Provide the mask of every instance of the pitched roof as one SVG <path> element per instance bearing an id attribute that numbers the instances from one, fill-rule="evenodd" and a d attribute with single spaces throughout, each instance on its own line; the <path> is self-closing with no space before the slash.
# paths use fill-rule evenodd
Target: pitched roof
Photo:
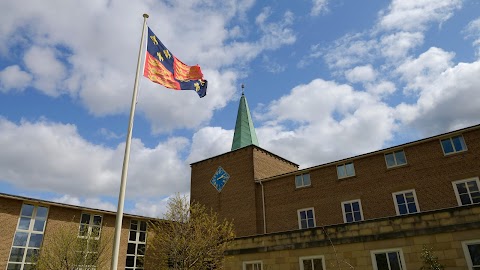
<path id="1" fill-rule="evenodd" d="M 260 146 L 259 145 L 255 130 L 250 113 L 246 97 L 243 92 L 240 101 L 236 122 L 233 141 L 231 151 L 247 146 L 252 145 Z"/>

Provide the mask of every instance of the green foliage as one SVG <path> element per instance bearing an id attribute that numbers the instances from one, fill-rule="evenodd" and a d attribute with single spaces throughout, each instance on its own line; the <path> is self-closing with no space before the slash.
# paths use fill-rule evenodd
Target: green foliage
<path id="1" fill-rule="evenodd" d="M 235 237 L 233 223 L 227 220 L 219 221 L 216 213 L 202 205 L 198 203 L 194 202 L 190 204 L 187 197 L 178 194 L 169 200 L 167 211 L 164 221 L 154 222 L 150 222 L 149 226 L 151 233 L 147 245 L 147 250 L 145 256 L 146 269 L 163 269 L 167 267 L 170 269 L 223 269 L 224 252 L 229 242 Z M 156 264 L 151 262 L 157 260 Z"/>
<path id="2" fill-rule="evenodd" d="M 423 266 L 419 269 L 422 270 L 443 270 L 445 267 L 438 262 L 438 257 L 434 255 L 432 248 L 428 248 L 425 244 L 422 249 L 421 258 L 423 261 Z"/>
<path id="3" fill-rule="evenodd" d="M 68 227 L 64 226 L 55 230 L 55 232 L 46 238 L 38 255 L 35 259 L 36 263 L 35 270 L 69 270 L 92 269 L 100 270 L 107 269 L 109 261 L 109 256 L 111 252 L 110 246 L 112 237 L 105 236 L 105 232 L 96 231 L 86 232 L 81 232 L 79 237 L 78 226 L 72 226 Z"/>

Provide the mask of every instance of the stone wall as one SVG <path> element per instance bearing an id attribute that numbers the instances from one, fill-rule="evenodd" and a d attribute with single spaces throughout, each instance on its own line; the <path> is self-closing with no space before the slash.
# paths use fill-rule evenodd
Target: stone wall
<path id="1" fill-rule="evenodd" d="M 261 260 L 265 269 L 299 269 L 299 257 L 319 255 L 324 256 L 327 269 L 336 269 L 337 259 L 343 269 L 350 269 L 349 264 L 358 270 L 367 269 L 372 269 L 371 250 L 401 249 L 407 269 L 419 269 L 422 263 L 420 258 L 423 245 L 431 247 L 439 258 L 439 262 L 449 269 L 466 269 L 466 262 L 462 246 L 463 241 L 480 239 L 480 205 L 474 205 L 431 211 L 405 216 L 384 218 L 356 223 L 335 225 L 305 230 L 297 230 L 260 236 L 239 238 L 234 241 L 227 252 L 226 269 L 242 269 L 242 262 Z"/>

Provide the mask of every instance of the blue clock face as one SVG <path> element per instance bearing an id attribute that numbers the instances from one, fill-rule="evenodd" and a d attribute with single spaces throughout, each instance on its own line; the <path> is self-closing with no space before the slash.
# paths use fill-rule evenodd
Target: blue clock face
<path id="1" fill-rule="evenodd" d="M 226 183 L 230 177 L 228 173 L 221 167 L 219 166 L 212 178 L 210 182 L 216 188 L 218 192 L 222 192 L 221 191 Z"/>

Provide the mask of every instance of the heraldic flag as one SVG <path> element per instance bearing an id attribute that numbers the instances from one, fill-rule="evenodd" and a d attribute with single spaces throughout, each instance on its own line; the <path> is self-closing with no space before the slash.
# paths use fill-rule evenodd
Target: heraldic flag
<path id="1" fill-rule="evenodd" d="M 206 96 L 207 82 L 204 78 L 200 66 L 188 66 L 175 57 L 162 43 L 151 30 L 152 29 L 148 28 L 147 49 L 144 68 L 144 76 L 153 82 L 160 84 L 168 88 L 179 90 L 195 90 L 200 97 Z"/>

